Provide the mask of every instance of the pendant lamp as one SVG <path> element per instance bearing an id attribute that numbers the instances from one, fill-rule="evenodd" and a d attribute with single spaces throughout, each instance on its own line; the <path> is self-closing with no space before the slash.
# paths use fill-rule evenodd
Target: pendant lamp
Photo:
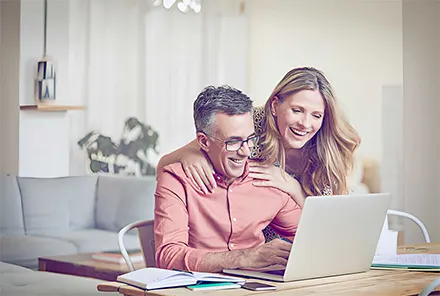
<path id="1" fill-rule="evenodd" d="M 47 56 L 47 0 L 44 0 L 44 42 L 43 57 L 37 64 L 36 92 L 36 102 L 37 104 L 54 102 L 56 98 L 56 80 L 55 65 Z"/>

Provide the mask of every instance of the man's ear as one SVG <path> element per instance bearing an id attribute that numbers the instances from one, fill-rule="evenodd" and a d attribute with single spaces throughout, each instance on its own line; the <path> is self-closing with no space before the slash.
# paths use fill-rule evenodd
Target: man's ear
<path id="1" fill-rule="evenodd" d="M 276 96 L 274 96 L 273 100 L 272 98 L 271 107 L 271 113 L 275 118 L 276 114 L 276 110 L 279 103 L 279 98 Z"/>
<path id="2" fill-rule="evenodd" d="M 210 148 L 210 143 L 207 135 L 201 132 L 197 132 L 196 137 L 198 143 L 201 149 L 206 152 L 209 152 Z"/>

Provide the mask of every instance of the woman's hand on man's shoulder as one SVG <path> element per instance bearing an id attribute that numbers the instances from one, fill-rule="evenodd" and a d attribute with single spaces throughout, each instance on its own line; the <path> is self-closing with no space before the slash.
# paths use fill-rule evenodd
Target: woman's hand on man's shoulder
<path id="1" fill-rule="evenodd" d="M 249 176 L 255 179 L 252 185 L 259 187 L 271 187 L 276 188 L 290 195 L 293 200 L 301 207 L 304 205 L 305 199 L 305 194 L 299 181 L 285 172 L 284 170 L 277 166 L 271 165 L 265 165 L 259 162 L 255 161 L 249 161 Z"/>

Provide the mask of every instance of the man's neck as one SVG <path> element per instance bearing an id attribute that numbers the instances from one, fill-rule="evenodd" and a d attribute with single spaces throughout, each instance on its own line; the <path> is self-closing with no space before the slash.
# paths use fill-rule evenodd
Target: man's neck
<path id="1" fill-rule="evenodd" d="M 222 174 L 215 172 L 215 178 L 218 185 L 221 185 L 225 187 L 229 187 L 234 181 L 238 179 L 239 178 L 229 178 Z"/>
<path id="2" fill-rule="evenodd" d="M 215 175 L 217 176 L 215 178 L 218 184 L 220 181 L 226 187 L 230 186 L 232 183 L 239 179 L 244 177 L 248 172 L 248 163 L 246 162 L 243 174 L 239 177 L 231 177 L 233 178 L 228 177 L 223 174 L 219 173 L 215 171 Z"/>
<path id="3" fill-rule="evenodd" d="M 234 181 L 238 179 L 239 178 L 228 178 L 230 179 L 225 179 L 225 183 L 228 185 L 226 186 L 230 186 Z"/>

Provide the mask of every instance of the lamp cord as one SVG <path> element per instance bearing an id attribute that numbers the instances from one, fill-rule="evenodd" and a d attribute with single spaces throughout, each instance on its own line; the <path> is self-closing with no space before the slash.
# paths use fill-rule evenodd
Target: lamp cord
<path id="1" fill-rule="evenodd" d="M 43 55 L 44 59 L 46 57 L 47 43 L 47 0 L 44 0 L 44 42 Z"/>

